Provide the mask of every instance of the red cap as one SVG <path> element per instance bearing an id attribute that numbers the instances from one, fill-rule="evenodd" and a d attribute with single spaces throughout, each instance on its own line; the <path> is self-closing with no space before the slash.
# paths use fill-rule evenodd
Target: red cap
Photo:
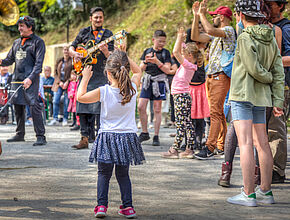
<path id="1" fill-rule="evenodd" d="M 209 11 L 209 14 L 212 15 L 217 15 L 217 14 L 226 16 L 227 17 L 231 20 L 232 20 L 232 12 L 230 8 L 223 6 L 218 7 L 215 11 L 211 12 L 213 11 Z"/>

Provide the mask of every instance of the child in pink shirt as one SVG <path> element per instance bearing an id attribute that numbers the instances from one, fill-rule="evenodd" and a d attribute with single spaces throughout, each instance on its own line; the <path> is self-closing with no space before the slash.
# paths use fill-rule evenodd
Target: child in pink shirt
<path id="1" fill-rule="evenodd" d="M 174 48 L 173 53 L 176 58 L 181 65 L 174 76 L 171 88 L 171 92 L 173 96 L 174 102 L 175 112 L 176 134 L 174 144 L 170 148 L 168 152 L 162 153 L 162 157 L 167 158 L 173 159 L 182 158 L 193 158 L 194 156 L 193 148 L 194 144 L 194 129 L 192 124 L 191 115 L 191 98 L 190 94 L 189 85 L 194 74 L 197 69 L 197 65 L 194 63 L 198 63 L 198 66 L 202 66 L 203 61 L 203 57 L 201 53 L 195 43 L 182 44 L 185 37 L 185 32 L 183 28 L 179 28 L 178 34 L 176 42 Z M 179 153 L 182 142 L 185 135 L 185 130 L 187 137 L 187 142 L 186 151 Z"/>

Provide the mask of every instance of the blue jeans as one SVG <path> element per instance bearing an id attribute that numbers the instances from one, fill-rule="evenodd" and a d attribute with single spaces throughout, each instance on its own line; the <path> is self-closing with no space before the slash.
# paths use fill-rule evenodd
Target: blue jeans
<path id="1" fill-rule="evenodd" d="M 252 123 L 255 124 L 266 124 L 266 107 L 261 107 L 255 106 L 249 102 L 231 101 L 231 105 L 232 121 L 239 120 L 252 120 Z"/>
<path id="2" fill-rule="evenodd" d="M 59 109 L 60 100 L 62 95 L 63 93 L 64 95 L 64 99 L 63 108 L 64 119 L 68 120 L 68 110 L 67 112 L 69 101 L 67 91 L 68 90 L 63 90 L 60 86 L 57 91 L 58 92 L 54 92 L 53 103 L 53 117 L 54 119 L 58 119 Z"/>
<path id="3" fill-rule="evenodd" d="M 97 198 L 98 206 L 102 205 L 107 207 L 108 205 L 108 200 L 109 182 L 113 172 L 114 164 L 110 163 L 106 163 L 98 162 L 98 171 L 97 192 Z M 118 182 L 121 194 L 121 197 L 123 208 L 132 207 L 132 193 L 131 182 L 129 176 L 129 165 L 127 166 L 115 165 L 115 175 Z"/>

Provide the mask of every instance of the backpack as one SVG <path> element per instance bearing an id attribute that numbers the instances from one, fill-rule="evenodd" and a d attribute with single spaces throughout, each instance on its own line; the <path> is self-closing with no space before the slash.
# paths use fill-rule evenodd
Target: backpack
<path id="1" fill-rule="evenodd" d="M 223 40 L 221 40 L 222 52 L 220 63 L 221 66 L 225 74 L 230 78 L 231 78 L 232 69 L 234 57 L 235 56 L 236 44 L 233 52 L 229 52 L 225 50 L 224 49 L 223 44 Z M 237 34 L 234 28 L 235 35 L 235 39 L 237 39 Z"/>

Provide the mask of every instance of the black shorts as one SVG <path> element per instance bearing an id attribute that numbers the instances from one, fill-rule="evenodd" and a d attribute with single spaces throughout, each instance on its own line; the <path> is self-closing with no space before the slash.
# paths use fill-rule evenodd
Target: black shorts
<path id="1" fill-rule="evenodd" d="M 144 98 L 152 100 L 166 100 L 166 89 L 165 82 L 158 82 L 159 86 L 159 88 L 160 96 L 157 97 L 153 95 L 152 82 L 151 80 L 149 88 L 145 90 L 143 87 L 140 94 L 140 98 Z"/>

